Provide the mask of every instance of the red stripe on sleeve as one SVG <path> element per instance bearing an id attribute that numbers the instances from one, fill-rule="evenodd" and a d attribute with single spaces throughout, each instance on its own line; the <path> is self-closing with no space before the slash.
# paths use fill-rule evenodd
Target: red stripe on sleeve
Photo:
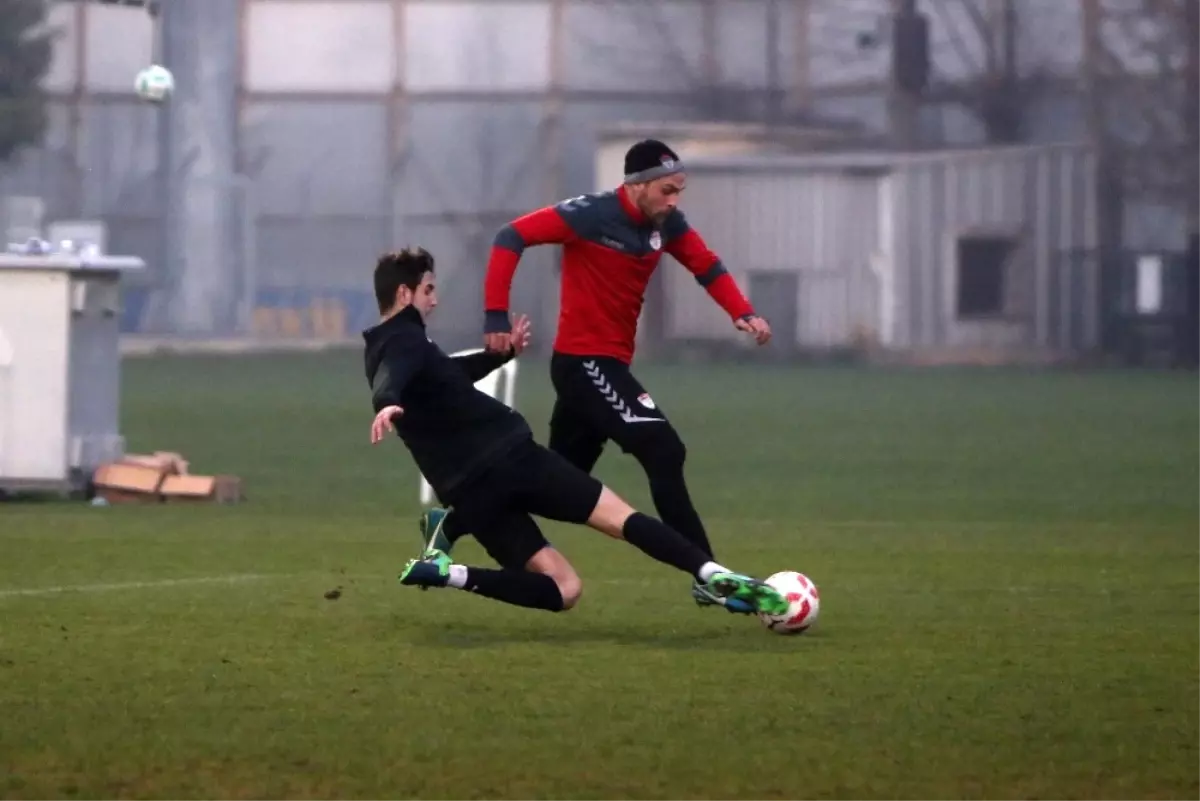
<path id="1" fill-rule="evenodd" d="M 485 311 L 508 311 L 512 284 L 524 247 L 547 244 L 565 243 L 574 238 L 574 232 L 554 207 L 545 207 L 525 215 L 515 220 L 498 234 L 491 250 L 484 281 Z"/>
<path id="2" fill-rule="evenodd" d="M 730 274 L 726 273 L 719 277 L 711 284 L 706 289 L 712 298 L 735 320 L 754 313 L 753 307 L 737 286 L 736 282 Z"/>
<path id="3" fill-rule="evenodd" d="M 707 245 L 701 236 L 693 229 L 689 228 L 685 233 L 668 243 L 666 250 L 694 275 L 699 278 L 704 275 L 720 262 L 719 258 Z M 753 313 L 753 308 L 738 287 L 732 276 L 725 272 L 705 287 L 710 296 L 734 319 Z"/>
<path id="4" fill-rule="evenodd" d="M 494 245 L 491 250 L 486 272 L 484 290 L 486 311 L 508 311 L 512 283 L 520 258 L 519 254 L 509 249 Z"/>
<path id="5" fill-rule="evenodd" d="M 701 276 L 719 261 L 719 257 L 708 247 L 706 243 L 695 230 L 689 227 L 682 235 L 668 242 L 666 252 L 673 256 L 696 277 Z"/>

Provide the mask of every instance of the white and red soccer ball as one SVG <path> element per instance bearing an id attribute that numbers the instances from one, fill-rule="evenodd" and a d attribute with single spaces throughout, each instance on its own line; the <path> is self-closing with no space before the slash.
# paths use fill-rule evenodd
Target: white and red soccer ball
<path id="1" fill-rule="evenodd" d="M 769 577 L 764 581 L 785 596 L 789 603 L 788 611 L 781 615 L 769 615 L 759 612 L 759 617 L 768 629 L 779 634 L 799 634 L 809 629 L 816 621 L 819 614 L 820 602 L 819 589 L 805 574 L 793 571 L 780 571 Z"/>

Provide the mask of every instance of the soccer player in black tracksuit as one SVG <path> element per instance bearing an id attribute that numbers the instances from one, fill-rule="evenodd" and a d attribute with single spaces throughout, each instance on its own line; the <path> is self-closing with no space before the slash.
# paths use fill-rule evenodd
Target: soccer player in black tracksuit
<path id="1" fill-rule="evenodd" d="M 432 548 L 407 564 L 400 577 L 401 584 L 425 587 L 454 587 L 520 606 L 556 611 L 572 608 L 581 594 L 581 581 L 568 561 L 546 541 L 531 515 L 589 526 L 612 537 L 625 540 L 653 558 L 686 572 L 721 598 L 741 599 L 747 611 L 786 612 L 788 601 L 766 584 L 718 565 L 705 552 L 655 518 L 639 513 L 592 476 L 534 442 L 529 425 L 519 413 L 474 387 L 474 383 L 516 355 L 528 343 L 528 321 L 516 320 L 510 351 L 451 358 L 427 337 L 424 318 L 437 306 L 433 257 L 421 248 L 383 255 L 375 267 L 374 284 L 382 322 L 364 332 L 366 373 L 376 413 L 372 426 L 372 443 L 379 443 L 387 430 L 396 430 L 439 498 L 453 506 L 501 570 L 455 565 L 447 554 Z"/>

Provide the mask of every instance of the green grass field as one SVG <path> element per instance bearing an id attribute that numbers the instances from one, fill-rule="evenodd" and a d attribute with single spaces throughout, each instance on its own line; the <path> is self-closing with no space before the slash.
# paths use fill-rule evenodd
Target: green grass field
<path id="1" fill-rule="evenodd" d="M 801 569 L 822 586 L 822 619 L 810 634 L 792 638 L 770 635 L 755 621 L 692 605 L 687 578 L 589 530 L 547 526 L 586 581 L 581 607 L 561 616 L 515 609 L 450 590 L 423 593 L 398 586 L 394 576 L 416 547 L 417 475 L 401 444 L 368 445 L 370 410 L 358 352 L 281 358 L 173 358 L 126 362 L 124 426 L 131 450 L 180 449 L 198 472 L 233 472 L 245 479 L 249 501 L 237 507 L 92 507 L 59 502 L 0 505 L 0 795 L 7 797 L 540 798 L 1198 798 L 1198 400 L 1195 374 L 858 371 L 748 367 L 644 367 L 640 375 L 689 441 L 689 480 L 723 562 L 754 573 Z M 551 404 L 545 363 L 527 363 L 518 402 L 542 437 Z M 643 477 L 633 460 L 610 451 L 596 472 L 637 505 L 649 508 Z M 478 561 L 483 553 L 469 541 L 459 553 Z"/>

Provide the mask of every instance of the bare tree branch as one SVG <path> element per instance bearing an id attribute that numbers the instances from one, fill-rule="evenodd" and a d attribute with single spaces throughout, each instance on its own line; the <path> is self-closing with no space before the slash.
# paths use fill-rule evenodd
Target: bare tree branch
<path id="1" fill-rule="evenodd" d="M 990 26 L 987 16 L 981 8 L 976 4 L 975 0 L 963 0 L 962 4 L 966 13 L 971 17 L 977 31 L 984 31 L 988 30 Z"/>
<path id="2" fill-rule="evenodd" d="M 966 12 L 972 28 L 969 34 L 964 34 L 948 7 L 941 2 L 934 6 L 950 35 L 952 44 L 959 53 L 969 53 L 973 50 L 982 54 L 982 58 L 962 59 L 972 68 L 970 76 L 960 82 L 956 92 L 954 87 L 942 87 L 943 96 L 951 98 L 975 115 L 985 130 L 988 142 L 1015 142 L 1022 138 L 1031 102 L 1037 95 L 1048 71 L 1035 67 L 1019 72 L 1016 56 L 1017 38 L 1020 32 L 1013 0 L 1001 0 L 1001 14 L 987 13 L 979 0 L 964 0 L 954 6 Z"/>
<path id="3" fill-rule="evenodd" d="M 1196 209 L 1198 151 L 1194 98 L 1188 98 L 1197 85 L 1194 42 L 1197 35 L 1194 8 L 1190 14 L 1186 4 L 1194 0 L 1140 0 L 1135 4 L 1106 1 L 1101 4 L 1102 21 L 1097 55 L 1100 85 L 1092 89 L 1104 123 L 1102 134 L 1110 149 L 1122 159 L 1126 187 L 1136 196 L 1192 210 Z"/>
<path id="4" fill-rule="evenodd" d="M 944 0 L 938 0 L 933 7 L 934 11 L 942 22 L 946 29 L 952 45 L 956 53 L 967 71 L 979 71 L 984 67 L 972 54 L 966 39 L 954 18 L 948 11 Z"/>
<path id="5" fill-rule="evenodd" d="M 664 0 L 644 0 L 645 4 L 614 3 L 608 7 L 608 16 L 624 18 L 634 29 L 650 29 L 654 31 L 657 43 L 664 45 L 669 67 L 675 74 L 683 76 L 686 85 L 690 90 L 703 82 L 697 76 L 664 12 Z M 579 48 L 596 54 L 608 69 L 618 70 L 633 80 L 644 80 L 649 64 L 645 59 L 650 54 L 629 43 L 617 43 L 610 40 L 600 41 L 591 31 L 574 28 L 570 32 L 574 44 Z"/>
<path id="6" fill-rule="evenodd" d="M 641 7 L 643 11 L 648 12 L 650 24 L 658 36 L 667 46 L 672 64 L 676 67 L 680 75 L 684 76 L 689 87 L 695 88 L 701 83 L 688 60 L 686 55 L 663 13 L 663 0 L 651 0 L 651 5 Z"/>

